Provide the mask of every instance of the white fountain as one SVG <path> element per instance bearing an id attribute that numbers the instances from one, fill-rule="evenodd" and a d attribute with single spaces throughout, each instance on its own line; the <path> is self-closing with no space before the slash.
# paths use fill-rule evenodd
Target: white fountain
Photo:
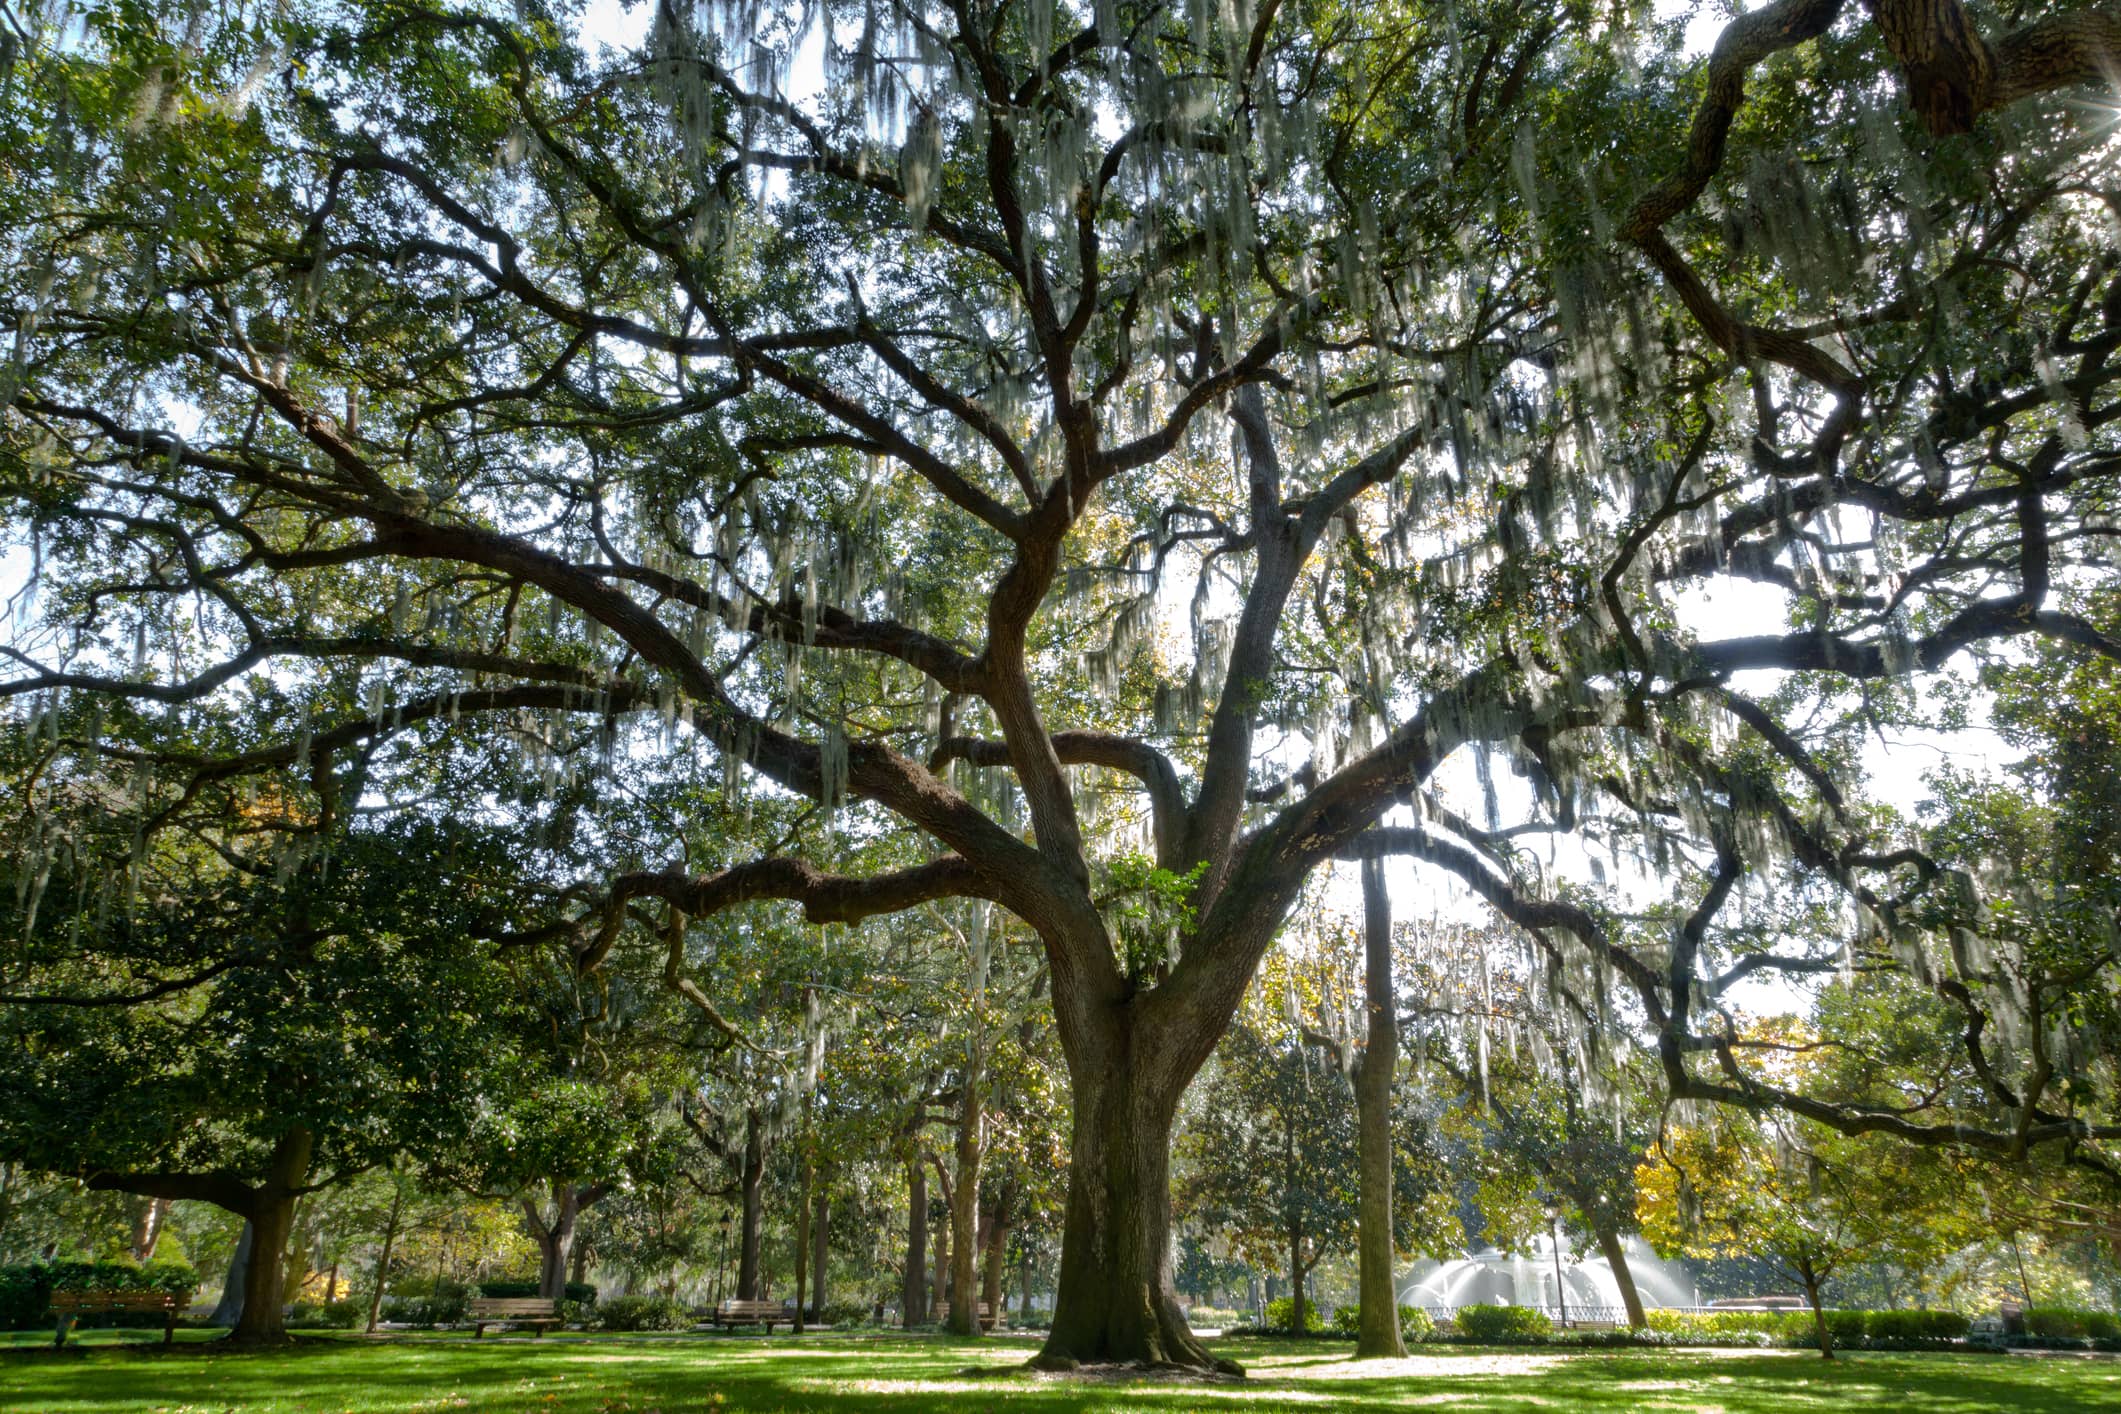
<path id="1" fill-rule="evenodd" d="M 1534 1238 L 1530 1251 L 1509 1255 L 1492 1246 L 1451 1261 L 1417 1263 L 1401 1280 L 1400 1304 L 1432 1309 L 1482 1305 L 1523 1305 L 1553 1311 L 1558 1307 L 1553 1239 L 1543 1235 Z M 1684 1272 L 1658 1258 L 1639 1237 L 1622 1238 L 1622 1247 L 1644 1307 L 1682 1307 L 1699 1305 L 1699 1295 Z M 1563 1242 L 1560 1270 L 1567 1305 L 1585 1313 L 1597 1307 L 1615 1311 L 1623 1305 L 1616 1278 L 1600 1252 L 1578 1257 Z"/>

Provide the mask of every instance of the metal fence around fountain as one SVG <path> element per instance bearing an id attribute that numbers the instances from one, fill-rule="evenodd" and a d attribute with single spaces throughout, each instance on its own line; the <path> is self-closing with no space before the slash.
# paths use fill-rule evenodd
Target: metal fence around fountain
<path id="1" fill-rule="evenodd" d="M 1625 1306 L 1571 1302 L 1563 1310 L 1551 1305 L 1527 1304 L 1522 1308 L 1542 1312 L 1557 1329 L 1593 1329 L 1624 1328 L 1629 1324 Z M 1427 1306 L 1421 1307 L 1438 1327 L 1447 1324 L 1456 1325 L 1457 1312 L 1494 1303 L 1473 1303 L 1467 1306 Z"/>
<path id="2" fill-rule="evenodd" d="M 1551 1304 L 1523 1303 L 1523 1308 L 1541 1312 L 1559 1329 L 1591 1329 L 1626 1328 L 1630 1322 L 1625 1306 L 1569 1301 L 1564 1311 Z M 1764 1313 L 1809 1312 L 1809 1307 L 1801 1303 L 1792 1304 L 1785 1298 L 1766 1298 L 1758 1301 L 1735 1300 L 1717 1304 L 1660 1306 L 1649 1309 L 1682 1317 L 1728 1315 L 1735 1311 L 1751 1311 Z M 1458 1312 L 1496 1303 L 1469 1303 L 1465 1305 L 1426 1305 L 1421 1308 L 1437 1326 L 1455 1325 Z"/>

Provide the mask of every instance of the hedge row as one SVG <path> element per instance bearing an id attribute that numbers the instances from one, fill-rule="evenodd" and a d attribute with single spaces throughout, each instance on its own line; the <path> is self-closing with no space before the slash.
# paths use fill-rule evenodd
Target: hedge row
<path id="1" fill-rule="evenodd" d="M 1652 1330 L 1683 1339 L 1709 1339 L 1728 1336 L 1763 1336 L 1799 1344 L 1811 1343 L 1817 1334 L 1812 1312 L 1801 1310 L 1684 1312 L 1653 1310 L 1646 1313 Z M 1827 1310 L 1823 1318 L 1834 1341 L 1849 1344 L 1865 1341 L 1949 1341 L 1964 1338 L 1970 1323 L 1968 1317 L 1948 1310 Z"/>
<path id="2" fill-rule="evenodd" d="M 0 1329 L 28 1329 L 48 1325 L 54 1320 L 49 1301 L 54 1290 L 89 1290 L 169 1293 L 177 1297 L 181 1306 L 188 1305 L 200 1282 L 197 1271 L 181 1263 L 155 1263 L 144 1267 L 130 1261 L 82 1262 L 76 1261 L 0 1266 Z M 138 1313 L 85 1318 L 82 1324 L 163 1324 L 160 1314 Z"/>
<path id="3" fill-rule="evenodd" d="M 2025 1309 L 2023 1315 L 2026 1335 L 2042 1338 L 2112 1340 L 2121 1339 L 2121 1317 L 2112 1312 L 2052 1306 L 2033 1306 Z"/>

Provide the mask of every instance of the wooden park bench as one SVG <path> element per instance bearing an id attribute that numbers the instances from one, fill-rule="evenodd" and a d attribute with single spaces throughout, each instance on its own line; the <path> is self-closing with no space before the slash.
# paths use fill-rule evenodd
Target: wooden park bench
<path id="1" fill-rule="evenodd" d="M 978 1305 L 980 1326 L 983 1331 L 990 1331 L 996 1328 L 998 1319 L 988 1302 L 982 1301 Z M 950 1302 L 940 1301 L 935 1304 L 933 1319 L 937 1325 L 947 1324 L 950 1312 Z"/>
<path id="2" fill-rule="evenodd" d="M 477 1298 L 469 1303 L 468 1316 L 475 1324 L 475 1339 L 481 1338 L 487 1325 L 516 1326 L 531 1325 L 540 1338 L 546 1327 L 562 1324 L 562 1318 L 558 1315 L 556 1301 L 546 1298 Z"/>
<path id="3" fill-rule="evenodd" d="M 118 1312 L 150 1312 L 163 1314 L 165 1331 L 164 1344 L 173 1343 L 174 1324 L 179 1308 L 178 1297 L 166 1292 L 114 1291 L 90 1290 L 86 1291 L 57 1291 L 51 1295 L 51 1305 L 56 1317 L 55 1348 L 63 1347 L 70 1326 L 79 1315 Z"/>
<path id="4" fill-rule="evenodd" d="M 739 1325 L 763 1325 L 770 1333 L 776 1323 L 794 1324 L 794 1314 L 780 1302 L 767 1300 L 741 1300 L 729 1299 L 721 1302 L 715 1307 L 710 1319 L 713 1324 L 727 1328 Z"/>

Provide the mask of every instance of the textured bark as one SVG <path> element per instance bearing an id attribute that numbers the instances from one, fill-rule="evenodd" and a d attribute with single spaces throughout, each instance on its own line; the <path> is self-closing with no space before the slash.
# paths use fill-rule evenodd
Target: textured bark
<path id="1" fill-rule="evenodd" d="M 1975 114 L 1989 106 L 1995 74 L 1995 59 L 1959 0 L 1874 0 L 1873 15 L 1887 47 L 1901 67 L 1910 103 L 1933 135 L 1969 132 Z"/>
<path id="2" fill-rule="evenodd" d="M 736 1299 L 746 1301 L 758 1300 L 761 1264 L 762 1208 L 762 1188 L 765 1164 L 764 1123 L 762 1115 L 755 1109 L 747 1112 L 745 1145 L 741 1175 L 742 1209 L 739 1264 Z"/>
<path id="3" fill-rule="evenodd" d="M 1169 1215 L 1169 1150 L 1178 1086 L 1145 1084 L 1130 1059 L 1125 1035 L 1107 1034 L 1095 1049 L 1081 1048 L 1071 1058 L 1074 1117 L 1060 1274 L 1052 1327 L 1036 1364 L 1064 1368 L 1071 1363 L 1136 1362 L 1238 1370 L 1227 1361 L 1216 1361 L 1190 1332 L 1175 1298 L 1171 1273 Z"/>
<path id="4" fill-rule="evenodd" d="M 1365 914 L 1365 995 L 1368 1034 L 1353 1079 L 1357 1111 L 1359 1187 L 1358 1218 L 1359 1319 L 1357 1358 L 1397 1358 L 1405 1355 L 1398 1317 L 1395 1283 L 1396 1243 L 1394 1239 L 1391 1114 L 1392 1082 L 1397 1060 L 1396 1004 L 1393 992 L 1390 907 L 1381 858 L 1365 858 L 1360 865 Z"/>
<path id="5" fill-rule="evenodd" d="M 1647 1327 L 1647 1319 L 1635 1281 L 1618 1234 L 1610 1227 L 1599 1227 L 1595 1235 L 1601 1251 L 1614 1277 L 1626 1310 L 1630 1327 L 1638 1330 Z"/>
<path id="6" fill-rule="evenodd" d="M 983 1152 L 983 1078 L 976 1062 L 969 1065 L 960 1088 L 959 1124 L 956 1140 L 956 1170 L 951 1193 L 951 1304 L 947 1329 L 960 1336 L 977 1337 L 981 1332 L 975 1292 L 979 1285 L 977 1266 L 981 1252 L 978 1237 L 978 1203 Z"/>
<path id="7" fill-rule="evenodd" d="M 2043 92 L 2112 79 L 2121 66 L 2121 12 L 2112 6 L 2091 6 L 2045 18 L 2003 33 L 1993 45 L 1983 38 L 1961 0 L 1872 0 L 1871 9 L 1881 35 L 1902 73 L 1910 104 L 1934 136 L 1969 132 L 1976 116 Z"/>
<path id="8" fill-rule="evenodd" d="M 929 1242 L 927 1229 L 928 1199 L 925 1168 L 921 1157 L 917 1153 L 908 1165 L 908 1225 L 901 1298 L 901 1324 L 909 1328 L 925 1322 L 928 1307 L 926 1266 Z"/>
<path id="9" fill-rule="evenodd" d="M 296 1197 L 309 1172 L 314 1138 L 306 1128 L 295 1127 L 276 1144 L 265 1180 L 253 1193 L 251 1217 L 252 1244 L 244 1273 L 243 1307 L 230 1336 L 238 1343 L 274 1343 L 286 1340 L 283 1309 L 286 1253 L 293 1222 Z"/>

